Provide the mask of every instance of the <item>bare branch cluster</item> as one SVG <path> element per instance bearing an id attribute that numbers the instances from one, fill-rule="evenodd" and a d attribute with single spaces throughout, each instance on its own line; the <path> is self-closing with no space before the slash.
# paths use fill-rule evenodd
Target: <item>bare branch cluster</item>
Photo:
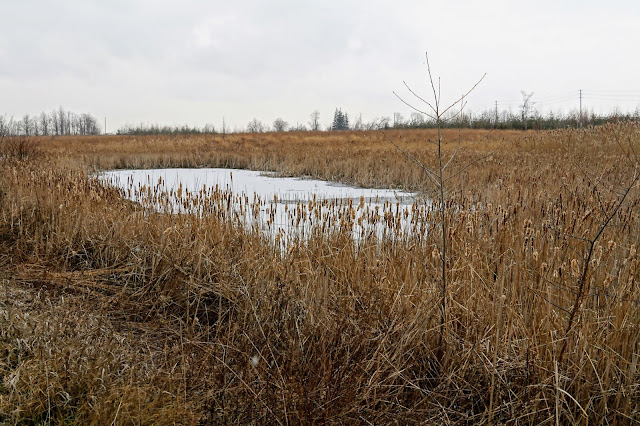
<path id="1" fill-rule="evenodd" d="M 447 186 L 449 181 L 463 173 L 472 165 L 490 156 L 492 153 L 474 160 L 460 167 L 452 173 L 448 173 L 447 169 L 451 165 L 459 151 L 460 147 L 447 159 L 443 151 L 442 127 L 444 122 L 457 118 L 462 112 L 465 105 L 465 98 L 476 89 L 485 77 L 486 73 L 463 95 L 448 105 L 442 106 L 441 82 L 439 77 L 435 83 L 429 60 L 428 53 L 425 53 L 428 76 L 433 99 L 429 100 L 421 96 L 404 81 L 404 85 L 412 96 L 425 106 L 417 108 L 413 103 L 406 100 L 394 91 L 394 95 L 402 102 L 416 112 L 423 114 L 436 122 L 437 130 L 437 139 L 435 143 L 437 147 L 437 165 L 434 169 L 429 167 L 385 136 L 399 151 L 411 161 L 416 164 L 426 173 L 434 187 L 437 200 L 436 204 L 439 215 L 439 226 L 440 234 L 439 239 L 429 233 L 429 238 L 433 238 L 440 258 L 441 266 L 440 277 L 441 281 L 440 290 L 440 326 L 438 358 L 442 357 L 446 343 L 445 339 L 447 319 L 448 252 L 447 219 L 448 198 L 451 190 Z M 446 118 L 446 114 L 459 105 L 461 110 Z"/>

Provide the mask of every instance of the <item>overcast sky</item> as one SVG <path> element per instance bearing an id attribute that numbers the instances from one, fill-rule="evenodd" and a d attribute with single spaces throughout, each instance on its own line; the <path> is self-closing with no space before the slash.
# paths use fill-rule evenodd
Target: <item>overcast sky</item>
<path id="1" fill-rule="evenodd" d="M 255 117 L 270 125 L 279 116 L 292 124 L 308 122 L 311 111 L 320 110 L 322 124 L 330 123 L 335 107 L 366 120 L 399 112 L 408 117 L 410 110 L 393 95 L 394 90 L 413 101 L 403 85 L 403 79 L 418 92 L 428 97 L 425 56 L 427 50 L 434 74 L 441 77 L 443 102 L 455 99 L 487 72 L 487 76 L 470 98 L 468 109 L 475 112 L 495 107 L 518 109 L 522 90 L 533 93 L 537 108 L 569 111 L 578 107 L 578 89 L 584 90 L 583 108 L 603 112 L 616 105 L 627 111 L 640 106 L 640 2 L 636 1 L 538 0 L 363 1 L 243 0 L 230 1 L 180 0 L 4 0 L 0 1 L 0 114 L 17 117 L 61 107 L 76 112 L 87 112 L 106 120 L 109 132 L 126 123 L 220 125 L 223 117 L 229 125 L 243 127 Z"/>

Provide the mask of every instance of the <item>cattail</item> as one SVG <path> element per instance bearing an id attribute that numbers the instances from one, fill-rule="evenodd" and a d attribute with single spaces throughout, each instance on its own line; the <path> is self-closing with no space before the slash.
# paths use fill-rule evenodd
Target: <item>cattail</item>
<path id="1" fill-rule="evenodd" d="M 579 265 L 577 260 L 576 259 L 572 259 L 571 262 L 571 270 L 572 274 L 574 277 L 578 277 L 580 272 L 579 269 Z"/>
<path id="2" fill-rule="evenodd" d="M 435 246 L 431 254 L 431 255 L 434 260 L 438 258 L 439 254 L 439 252 Z"/>
<path id="3" fill-rule="evenodd" d="M 594 255 L 591 262 L 594 267 L 597 267 L 600 263 L 602 259 L 603 251 L 601 244 L 600 246 L 599 244 L 595 251 Z"/>

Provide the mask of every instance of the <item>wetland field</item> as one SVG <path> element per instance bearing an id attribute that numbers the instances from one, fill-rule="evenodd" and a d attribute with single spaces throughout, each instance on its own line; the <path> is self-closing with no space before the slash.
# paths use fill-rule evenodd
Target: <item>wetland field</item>
<path id="1" fill-rule="evenodd" d="M 164 136 L 81 136 L 6 138 L 0 142 L 0 423 L 51 424 L 630 424 L 640 421 L 640 125 L 625 122 L 596 127 L 550 131 L 444 130 L 439 158 L 437 130 L 342 131 Z M 178 169 L 191 169 L 190 173 L 222 173 L 219 181 L 193 177 L 194 187 L 167 178 Z M 303 186 L 259 195 L 255 186 L 279 180 Z"/>

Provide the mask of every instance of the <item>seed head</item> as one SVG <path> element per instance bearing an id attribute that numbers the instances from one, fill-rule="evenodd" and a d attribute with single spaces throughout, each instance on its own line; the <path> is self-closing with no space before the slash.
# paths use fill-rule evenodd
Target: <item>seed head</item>
<path id="1" fill-rule="evenodd" d="M 572 259 L 571 262 L 571 270 L 574 277 L 577 277 L 579 274 L 579 267 L 578 262 L 576 259 Z"/>

